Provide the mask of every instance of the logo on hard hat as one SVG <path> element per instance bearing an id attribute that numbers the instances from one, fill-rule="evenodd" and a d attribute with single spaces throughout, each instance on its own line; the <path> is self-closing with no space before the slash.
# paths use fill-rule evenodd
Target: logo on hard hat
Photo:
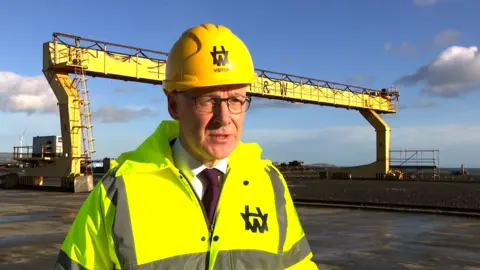
<path id="1" fill-rule="evenodd" d="M 218 66 L 214 68 L 214 72 L 225 72 L 230 70 L 230 63 L 228 57 L 228 53 L 229 53 L 225 48 L 224 46 L 220 46 L 222 50 L 217 50 L 217 46 L 213 46 L 213 51 L 211 51 L 211 55 L 213 59 L 213 65 L 214 65 Z"/>
<path id="2" fill-rule="evenodd" d="M 245 204 L 245 212 L 240 214 L 244 220 L 245 224 L 245 230 L 249 230 L 255 233 L 257 232 L 264 233 L 264 231 L 268 231 L 268 226 L 267 221 L 268 215 L 267 213 L 263 214 L 260 208 L 256 206 L 257 213 L 250 212 L 249 210 L 249 206 Z"/>

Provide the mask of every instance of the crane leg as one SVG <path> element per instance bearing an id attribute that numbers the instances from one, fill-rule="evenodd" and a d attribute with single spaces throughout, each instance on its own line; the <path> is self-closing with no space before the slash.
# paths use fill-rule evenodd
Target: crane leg
<path id="1" fill-rule="evenodd" d="M 81 99 L 73 81 L 67 73 L 62 73 L 50 71 L 45 71 L 44 74 L 54 93 L 57 98 L 59 107 L 63 154 L 49 171 L 41 172 L 48 175 L 55 174 L 62 179 L 62 185 L 76 192 L 87 192 L 93 190 L 93 176 L 86 177 L 81 171 L 81 162 L 82 158 L 81 145 L 81 133 L 82 129 L 81 116 Z M 55 168 L 55 172 L 51 171 Z"/>
<path id="2" fill-rule="evenodd" d="M 390 159 L 389 155 L 390 151 L 390 138 L 391 130 L 389 125 L 373 110 L 360 110 L 360 112 L 365 119 L 375 128 L 376 132 L 376 156 L 375 169 L 377 173 L 381 173 L 385 174 L 389 171 Z"/>

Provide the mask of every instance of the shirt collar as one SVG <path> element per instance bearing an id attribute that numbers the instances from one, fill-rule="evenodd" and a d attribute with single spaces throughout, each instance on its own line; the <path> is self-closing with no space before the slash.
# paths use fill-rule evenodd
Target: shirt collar
<path id="1" fill-rule="evenodd" d="M 177 137 L 172 147 L 173 156 L 174 162 L 177 168 L 182 171 L 188 175 L 191 180 L 195 177 L 205 169 L 208 168 L 200 162 L 191 155 L 183 146 L 180 140 L 180 137 Z M 227 169 L 228 163 L 228 158 L 223 159 L 217 164 L 213 167 L 219 170 L 225 175 Z"/>

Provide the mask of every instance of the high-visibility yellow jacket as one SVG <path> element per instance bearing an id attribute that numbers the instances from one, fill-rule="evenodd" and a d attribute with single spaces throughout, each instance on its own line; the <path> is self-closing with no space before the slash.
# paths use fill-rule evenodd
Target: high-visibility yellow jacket
<path id="1" fill-rule="evenodd" d="M 163 121 L 154 133 L 143 142 L 136 150 L 122 154 L 88 196 L 78 213 L 64 241 L 56 261 L 55 269 L 226 269 L 300 269 L 304 270 L 318 269 L 312 258 L 312 254 L 284 178 L 269 160 L 261 160 L 261 148 L 256 144 L 240 143 L 229 158 L 229 164 L 219 200 L 214 226 L 208 226 L 204 213 L 204 209 L 189 181 L 173 164 L 170 143 L 178 134 L 178 123 L 174 121 Z"/>

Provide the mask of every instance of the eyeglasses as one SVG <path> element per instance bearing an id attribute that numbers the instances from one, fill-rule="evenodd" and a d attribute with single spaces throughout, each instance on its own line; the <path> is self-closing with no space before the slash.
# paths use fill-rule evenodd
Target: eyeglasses
<path id="1" fill-rule="evenodd" d="M 226 102 L 227 106 L 229 110 L 232 114 L 239 114 L 247 111 L 249 108 L 251 102 L 251 98 L 249 97 L 238 96 L 234 97 L 223 98 L 204 96 L 191 96 L 187 94 L 181 93 L 186 97 L 194 101 L 195 103 L 196 110 L 203 113 L 212 113 L 213 109 L 216 105 L 220 105 L 222 102 Z"/>

